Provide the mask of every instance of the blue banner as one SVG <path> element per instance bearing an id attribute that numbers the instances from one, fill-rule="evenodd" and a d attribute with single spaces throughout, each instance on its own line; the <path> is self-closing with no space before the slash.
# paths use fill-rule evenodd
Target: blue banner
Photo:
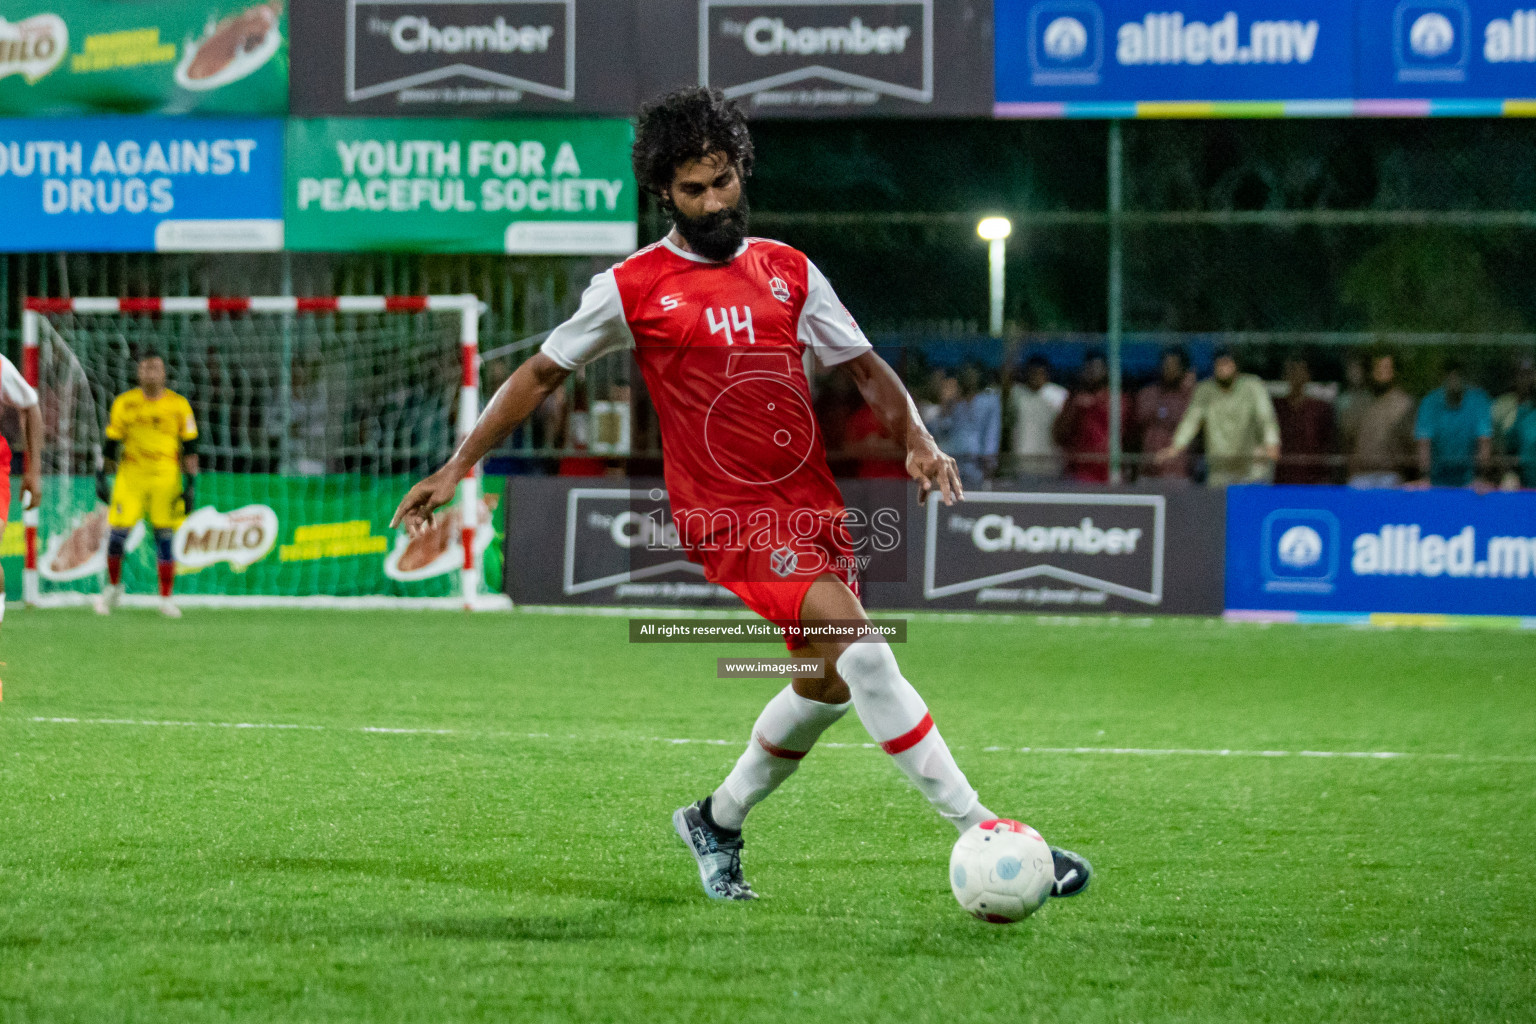
<path id="1" fill-rule="evenodd" d="M 996 94 L 999 104 L 1033 102 L 1327 99 L 1353 95 L 1353 8 L 1333 0 L 1268 0 L 1238 4 L 1222 0 L 1184 0 L 1172 7 L 1143 0 L 1028 0 L 995 6 Z"/>
<path id="2" fill-rule="evenodd" d="M 1478 494 L 1464 489 L 1437 489 L 1420 492 L 1319 487 L 1276 487 L 1248 486 L 1227 489 L 1226 601 L 1229 612 L 1316 612 L 1518 616 L 1536 616 L 1536 492 Z"/>
<path id="3" fill-rule="evenodd" d="M 1358 0 L 1358 78 L 1356 95 L 1365 97 L 1452 98 L 1527 97 L 1536 96 L 1536 0 L 1517 5 L 1516 0 Z"/>
<path id="4" fill-rule="evenodd" d="M 282 121 L 274 119 L 207 120 L 118 117 L 62 121 L 0 120 L 0 209 L 5 210 L 5 229 L 0 232 L 0 251 L 272 251 L 282 249 Z"/>

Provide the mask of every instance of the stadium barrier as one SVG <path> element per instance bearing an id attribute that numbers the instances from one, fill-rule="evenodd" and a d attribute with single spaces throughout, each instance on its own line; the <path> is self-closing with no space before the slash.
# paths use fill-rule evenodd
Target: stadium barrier
<path id="1" fill-rule="evenodd" d="M 1536 628 L 1536 491 L 1479 494 L 1469 489 L 1361 490 L 1339 487 L 1243 487 L 1228 490 L 1226 606 L 1228 618 L 1264 621 L 1327 621 L 1395 625 L 1450 625 L 1467 616 L 1480 625 Z"/>
<path id="2" fill-rule="evenodd" d="M 904 481 L 841 481 L 846 503 L 868 524 L 884 509 L 891 514 L 883 530 L 856 531 L 855 551 L 870 553 L 863 569 L 865 603 L 872 609 L 961 609 L 1089 612 L 1215 614 L 1222 612 L 1224 497 L 1221 492 L 1189 487 L 1163 491 L 1131 488 L 970 493 L 964 506 L 917 505 Z M 731 609 L 741 607 L 734 595 L 704 579 L 701 570 L 670 545 L 676 540 L 660 483 L 550 477 L 510 477 L 507 481 L 506 590 L 516 604 L 634 605 Z"/>

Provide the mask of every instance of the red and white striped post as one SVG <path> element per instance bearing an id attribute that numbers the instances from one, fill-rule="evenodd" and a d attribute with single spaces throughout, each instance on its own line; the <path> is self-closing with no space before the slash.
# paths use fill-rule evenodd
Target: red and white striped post
<path id="1" fill-rule="evenodd" d="M 462 374 L 457 426 L 457 442 L 462 444 L 474 427 L 479 417 L 479 377 L 478 300 L 475 295 L 466 295 L 462 297 L 460 342 Z M 478 596 L 481 573 L 477 560 L 475 540 L 481 512 L 481 465 L 477 463 L 461 483 L 458 497 L 461 514 L 461 540 L 463 548 L 462 594 L 465 610 L 472 610 Z"/>
<path id="2" fill-rule="evenodd" d="M 37 538 L 40 504 L 30 508 L 23 508 L 22 518 L 25 532 L 25 557 L 23 573 L 23 601 L 28 606 L 35 606 L 40 594 L 37 557 Z M 23 361 L 22 370 L 24 379 L 35 389 L 39 386 L 39 322 L 40 314 L 27 308 L 23 313 L 22 329 Z M 31 469 L 29 452 L 24 452 L 24 469 Z M 40 503 L 40 495 L 33 495 L 34 502 Z"/>

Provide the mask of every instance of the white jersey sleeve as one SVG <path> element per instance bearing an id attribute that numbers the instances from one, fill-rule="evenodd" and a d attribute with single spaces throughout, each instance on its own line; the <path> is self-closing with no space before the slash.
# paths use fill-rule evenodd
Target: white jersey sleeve
<path id="1" fill-rule="evenodd" d="M 610 269 L 595 276 L 583 294 L 579 308 L 572 317 L 554 329 L 539 350 L 566 370 L 573 370 L 611 352 L 634 348 L 634 341 L 625 316 L 614 272 Z"/>
<path id="2" fill-rule="evenodd" d="M 821 365 L 827 368 L 846 362 L 873 348 L 851 315 L 842 304 L 824 275 L 811 261 L 807 260 L 807 296 L 800 316 L 797 335 L 800 342 L 813 352 Z"/>
<path id="3" fill-rule="evenodd" d="M 0 393 L 7 404 L 19 409 L 32 408 L 38 404 L 38 396 L 34 388 L 28 384 L 21 373 L 9 359 L 0 354 Z"/>

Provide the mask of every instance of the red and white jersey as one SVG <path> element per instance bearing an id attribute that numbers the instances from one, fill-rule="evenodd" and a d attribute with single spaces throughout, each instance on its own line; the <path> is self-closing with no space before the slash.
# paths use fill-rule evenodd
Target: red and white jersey
<path id="1" fill-rule="evenodd" d="M 38 396 L 36 391 L 26 380 L 14 364 L 6 357 L 0 354 L 0 396 L 6 404 L 18 409 L 27 409 L 38 405 Z"/>
<path id="2" fill-rule="evenodd" d="M 749 237 L 730 261 L 716 264 L 662 240 L 593 278 L 577 313 L 548 337 L 541 351 L 567 370 L 614 351 L 632 348 L 656 407 L 661 427 L 666 484 L 682 542 L 691 548 L 714 537 L 728 519 L 744 525 L 755 510 L 835 512 L 844 504 L 827 465 L 823 441 L 817 428 L 803 357 L 808 350 L 824 368 L 839 365 L 872 348 L 821 272 L 800 251 L 776 241 Z"/>

